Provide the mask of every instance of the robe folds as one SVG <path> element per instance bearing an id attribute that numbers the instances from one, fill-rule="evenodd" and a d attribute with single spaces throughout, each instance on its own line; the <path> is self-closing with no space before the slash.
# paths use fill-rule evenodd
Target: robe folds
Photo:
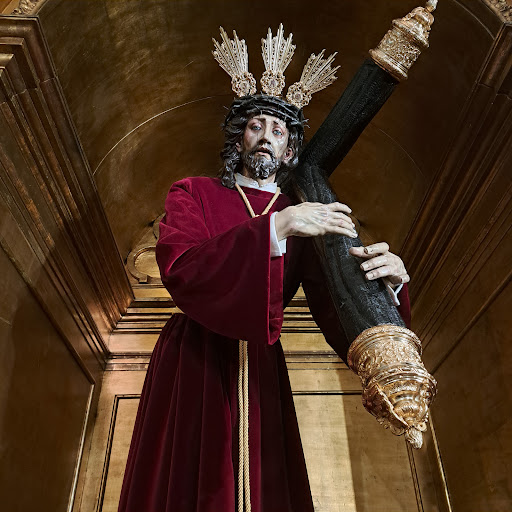
<path id="1" fill-rule="evenodd" d="M 237 508 L 238 454 L 238 339 L 248 340 L 249 378 L 249 439 L 251 506 L 253 512 L 314 512 L 288 375 L 279 336 L 283 320 L 283 307 L 293 297 L 301 281 L 306 291 L 312 312 L 328 341 L 338 353 L 345 354 L 348 346 L 334 316 L 322 276 L 315 271 L 314 252 L 307 239 L 288 238 L 286 255 L 275 258 L 270 257 L 270 213 L 284 209 L 292 203 L 285 195 L 280 196 L 268 214 L 252 219 L 237 191 L 223 187 L 218 179 L 201 177 L 182 180 L 171 187 L 166 202 L 166 214 L 160 225 L 160 236 L 156 251 L 163 282 L 183 314 L 173 315 L 163 330 L 153 352 L 142 393 L 127 464 L 119 508 L 119 512 L 235 512 Z M 250 188 L 243 188 L 256 214 L 261 213 L 272 197 L 271 193 Z M 408 306 L 405 288 L 400 297 L 406 317 Z"/>

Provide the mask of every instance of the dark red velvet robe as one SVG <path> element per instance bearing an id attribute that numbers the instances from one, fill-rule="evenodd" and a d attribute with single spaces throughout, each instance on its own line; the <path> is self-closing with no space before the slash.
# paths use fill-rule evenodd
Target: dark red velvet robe
<path id="1" fill-rule="evenodd" d="M 338 327 L 331 308 L 322 303 L 328 294 L 318 273 L 304 272 L 301 258 L 307 259 L 310 270 L 313 251 L 308 253 L 303 240 L 288 239 L 286 257 L 270 258 L 270 214 L 252 219 L 237 191 L 224 188 L 217 178 L 189 178 L 173 184 L 166 201 L 166 215 L 160 226 L 157 256 L 163 282 L 184 314 L 174 315 L 164 328 L 152 356 L 140 402 L 120 500 L 119 512 L 236 512 L 238 463 L 238 406 L 237 401 L 238 339 L 248 340 L 249 357 L 249 430 L 251 503 L 253 512 L 314 512 L 288 376 L 279 336 L 283 318 L 283 307 L 293 296 L 300 282 L 310 291 L 312 312 L 331 345 L 340 352 L 346 351 L 346 342 Z M 272 196 L 269 192 L 244 188 L 256 214 L 262 212 Z M 279 211 L 291 203 L 283 194 L 270 211 Z"/>

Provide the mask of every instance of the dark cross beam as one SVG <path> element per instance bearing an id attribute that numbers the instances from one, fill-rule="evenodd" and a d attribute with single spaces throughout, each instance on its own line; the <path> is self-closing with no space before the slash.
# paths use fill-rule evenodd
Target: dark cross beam
<path id="1" fill-rule="evenodd" d="M 389 97 L 399 82 L 370 59 L 364 62 L 338 101 L 312 139 L 303 150 L 298 166 L 294 173 L 301 201 L 331 203 L 338 200 L 328 181 L 329 177 L 352 147 L 362 132 Z M 371 327 L 382 324 L 392 324 L 400 326 L 404 324 L 381 279 L 367 282 L 359 266 L 361 261 L 347 252 L 351 246 L 363 246 L 359 238 L 355 239 L 340 235 L 328 235 L 321 237 L 315 237 L 314 241 L 337 313 L 340 323 L 350 344 L 361 332 Z"/>

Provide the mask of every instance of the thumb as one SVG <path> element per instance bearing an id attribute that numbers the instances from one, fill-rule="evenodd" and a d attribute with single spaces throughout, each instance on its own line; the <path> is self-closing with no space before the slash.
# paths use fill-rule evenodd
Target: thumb
<path id="1" fill-rule="evenodd" d="M 350 248 L 349 249 L 349 254 L 356 256 L 361 257 L 364 255 L 364 247 L 352 247 Z"/>

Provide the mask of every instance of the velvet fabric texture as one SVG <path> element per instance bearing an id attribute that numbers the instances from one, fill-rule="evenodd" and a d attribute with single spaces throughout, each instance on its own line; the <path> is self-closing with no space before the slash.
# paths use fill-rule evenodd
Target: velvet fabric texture
<path id="1" fill-rule="evenodd" d="M 127 464 L 119 508 L 119 512 L 233 512 L 237 511 L 238 429 L 237 380 L 238 376 L 238 339 L 248 340 L 249 357 L 249 433 L 251 504 L 253 512 L 314 512 L 288 375 L 279 336 L 283 319 L 283 305 L 290 301 L 302 280 L 312 312 L 328 341 L 338 353 L 346 353 L 348 343 L 341 330 L 310 240 L 289 238 L 285 257 L 270 258 L 270 214 L 290 205 L 289 199 L 281 194 L 268 215 L 251 219 L 238 192 L 224 187 L 215 178 L 188 178 L 173 185 L 166 200 L 166 215 L 160 226 L 157 256 L 163 282 L 184 314 L 174 315 L 164 327 L 151 359 L 141 398 Z M 257 215 L 262 212 L 272 197 L 271 193 L 250 188 L 243 188 Z M 402 310 L 407 311 L 406 290 L 401 294 Z"/>

